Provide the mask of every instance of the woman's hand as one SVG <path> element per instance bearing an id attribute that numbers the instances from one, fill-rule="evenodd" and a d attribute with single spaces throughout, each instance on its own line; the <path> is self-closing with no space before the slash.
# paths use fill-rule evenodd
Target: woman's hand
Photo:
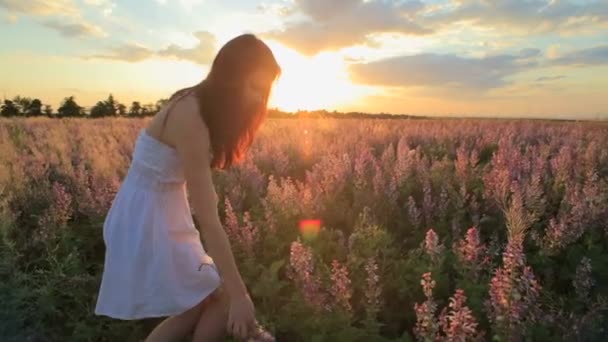
<path id="1" fill-rule="evenodd" d="M 229 316 L 228 315 L 227 329 L 228 333 L 236 337 L 239 337 L 243 339 L 247 338 L 249 334 L 255 327 L 256 320 L 255 319 L 255 310 L 254 305 L 248 293 L 230 299 Z"/>

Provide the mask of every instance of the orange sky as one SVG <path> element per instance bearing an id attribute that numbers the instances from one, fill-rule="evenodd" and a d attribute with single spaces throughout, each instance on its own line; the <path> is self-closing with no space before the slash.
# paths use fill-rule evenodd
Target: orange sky
<path id="1" fill-rule="evenodd" d="M 254 32 L 268 42 L 282 67 L 284 73 L 274 89 L 271 105 L 284 110 L 316 109 L 434 115 L 464 115 L 593 118 L 608 114 L 608 46 L 605 39 L 608 33 L 608 4 L 602 1 L 532 2 L 513 0 L 509 6 L 473 0 L 431 0 L 420 2 L 347 1 L 321 2 L 316 0 L 272 1 L 152 0 L 137 4 L 124 4 L 109 0 L 33 0 L 27 2 L 0 0 L 0 36 L 4 42 L 0 48 L 0 90 L 8 98 L 18 95 L 36 97 L 56 107 L 64 97 L 73 95 L 81 105 L 90 106 L 113 93 L 118 100 L 128 105 L 133 101 L 152 103 L 178 89 L 198 82 L 203 78 L 216 51 L 225 41 L 242 32 Z"/>

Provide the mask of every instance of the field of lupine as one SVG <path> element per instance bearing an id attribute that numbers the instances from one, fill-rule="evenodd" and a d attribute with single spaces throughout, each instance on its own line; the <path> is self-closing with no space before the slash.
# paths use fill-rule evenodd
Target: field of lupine
<path id="1" fill-rule="evenodd" d="M 256 305 L 259 320 L 282 341 L 591 341 L 608 339 L 608 126 L 604 123 L 569 123 L 530 121 L 456 120 L 338 120 L 273 119 L 265 122 L 246 160 L 232 171 L 214 173 L 220 204 L 220 213 L 241 270 Z M 127 168 L 136 137 L 148 119 L 0 119 L 0 341 L 139 341 L 159 320 L 123 322 L 92 315 L 103 263 L 102 222 Z"/>

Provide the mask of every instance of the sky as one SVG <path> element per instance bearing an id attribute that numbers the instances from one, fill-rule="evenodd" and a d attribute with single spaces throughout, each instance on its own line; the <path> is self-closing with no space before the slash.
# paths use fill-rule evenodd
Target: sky
<path id="1" fill-rule="evenodd" d="M 271 47 L 284 72 L 273 90 L 270 106 L 289 111 L 319 109 L 376 113 L 470 116 L 575 118 L 608 118 L 608 0 L 393 0 L 274 0 L 262 1 L 240 0 L 0 0 L 0 91 L 6 99 L 18 95 L 38 98 L 56 108 L 64 97 L 74 96 L 79 104 L 89 107 L 112 93 L 117 100 L 128 105 L 132 102 L 153 103 L 181 88 L 195 84 L 203 79 L 215 54 L 224 43 L 241 33 L 255 33 Z"/>

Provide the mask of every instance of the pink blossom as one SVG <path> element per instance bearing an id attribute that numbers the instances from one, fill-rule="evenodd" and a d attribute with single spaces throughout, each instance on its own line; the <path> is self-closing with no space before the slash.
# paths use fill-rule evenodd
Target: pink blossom
<path id="1" fill-rule="evenodd" d="M 39 228 L 37 232 L 37 238 L 41 240 L 45 240 L 51 237 L 54 230 L 62 228 L 66 226 L 68 221 L 72 215 L 72 196 L 67 192 L 65 187 L 59 183 L 53 182 L 50 200 L 50 205 L 43 213 L 38 222 Z"/>
<path id="2" fill-rule="evenodd" d="M 466 297 L 462 289 L 457 289 L 454 295 L 450 298 L 449 311 L 443 309 L 440 319 L 442 330 L 445 336 L 445 341 L 463 342 L 477 340 L 481 341 L 483 337 L 483 334 L 478 332 L 477 329 L 478 324 L 471 310 L 466 305 Z"/>
<path id="3" fill-rule="evenodd" d="M 339 307 L 349 312 L 352 310 L 350 300 L 352 296 L 351 281 L 349 277 L 349 273 L 347 267 L 343 265 L 338 261 L 334 259 L 331 265 L 332 268 L 331 275 L 332 286 L 330 292 L 333 298 L 334 303 L 334 307 Z"/>
<path id="4" fill-rule="evenodd" d="M 374 169 L 376 162 L 375 158 L 372 153 L 371 148 L 365 148 L 356 155 L 354 163 L 354 186 L 359 189 L 365 189 L 369 181 L 372 177 L 372 173 Z"/>
<path id="5" fill-rule="evenodd" d="M 381 301 L 382 290 L 380 286 L 380 280 L 378 272 L 378 266 L 375 257 L 371 257 L 367 259 L 365 266 L 365 270 L 367 274 L 366 281 L 366 289 L 365 291 L 366 305 L 365 309 L 368 320 L 375 320 L 380 309 L 382 304 Z"/>
<path id="6" fill-rule="evenodd" d="M 234 211 L 230 201 L 227 197 L 225 200 L 225 219 L 224 228 L 230 241 L 237 242 L 239 238 L 239 226 L 238 219 Z"/>
<path id="7" fill-rule="evenodd" d="M 419 228 L 421 224 L 421 215 L 420 211 L 416 205 L 416 203 L 413 197 L 409 195 L 407 204 L 408 208 L 408 215 L 410 223 L 415 227 L 413 228 Z"/>
<path id="8" fill-rule="evenodd" d="M 325 300 L 324 295 L 321 291 L 321 283 L 319 278 L 314 272 L 314 265 L 312 251 L 309 247 L 302 244 L 299 238 L 297 240 L 292 242 L 290 248 L 290 266 L 287 272 L 288 277 L 295 283 L 302 293 L 306 302 L 313 307 L 317 309 L 321 309 L 325 307 Z"/>
<path id="9" fill-rule="evenodd" d="M 456 154 L 456 158 L 454 162 L 456 176 L 460 183 L 465 185 L 465 187 L 468 182 L 469 176 L 469 156 L 467 151 L 464 145 L 458 147 Z"/>
<path id="10" fill-rule="evenodd" d="M 424 244 L 424 248 L 426 252 L 431 258 L 435 263 L 443 251 L 444 247 L 439 244 L 439 239 L 437 235 L 433 229 L 429 229 L 425 236 Z"/>
<path id="11" fill-rule="evenodd" d="M 476 279 L 478 277 L 479 273 L 489 261 L 488 257 L 486 254 L 487 246 L 480 241 L 479 232 L 476 227 L 472 227 L 467 230 L 466 237 L 457 244 L 456 251 L 456 255 L 458 256 L 460 263 L 464 265 L 465 269 L 472 273 L 472 274 Z"/>
<path id="12" fill-rule="evenodd" d="M 510 339 L 521 335 L 525 329 L 527 323 L 534 321 L 538 306 L 537 302 L 541 288 L 530 267 L 525 265 L 525 257 L 523 251 L 523 238 L 520 234 L 510 239 L 503 254 L 503 266 L 498 268 L 491 280 L 489 293 L 490 297 L 489 305 L 490 319 L 494 326 L 494 330 L 499 334 Z"/>
<path id="13" fill-rule="evenodd" d="M 432 194 L 432 190 L 431 186 L 430 181 L 426 176 L 423 182 L 423 200 L 422 209 L 425 220 L 426 226 L 434 224 L 433 219 L 435 207 L 434 200 Z"/>
<path id="14" fill-rule="evenodd" d="M 228 190 L 227 188 L 227 193 L 226 198 L 230 199 L 230 203 L 232 207 L 235 212 L 242 212 L 243 208 L 243 202 L 245 195 L 245 193 L 239 182 L 234 182 L 230 182 L 235 185 L 232 185 Z"/>
<path id="15" fill-rule="evenodd" d="M 256 244 L 258 237 L 258 230 L 253 224 L 251 220 L 250 214 L 247 210 L 243 216 L 243 227 L 239 230 L 241 238 L 240 240 L 244 249 L 246 253 L 249 257 L 254 257 L 255 244 Z"/>
<path id="16" fill-rule="evenodd" d="M 440 326 L 436 317 L 437 305 L 433 298 L 433 289 L 437 283 L 432 279 L 430 271 L 423 274 L 422 279 L 420 283 L 423 289 L 423 292 L 427 300 L 421 304 L 415 303 L 414 308 L 416 313 L 417 321 L 413 331 L 419 341 L 436 341 L 439 337 L 439 330 Z"/>
<path id="17" fill-rule="evenodd" d="M 575 157 L 571 146 L 567 144 L 564 144 L 556 155 L 551 161 L 551 165 L 554 176 L 554 181 L 556 184 L 563 183 L 568 183 L 572 177 L 573 173 Z"/>
<path id="18" fill-rule="evenodd" d="M 446 221 L 448 217 L 448 212 L 450 201 L 449 195 L 446 188 L 442 187 L 439 197 L 439 200 L 437 206 L 437 215 L 440 221 Z"/>

